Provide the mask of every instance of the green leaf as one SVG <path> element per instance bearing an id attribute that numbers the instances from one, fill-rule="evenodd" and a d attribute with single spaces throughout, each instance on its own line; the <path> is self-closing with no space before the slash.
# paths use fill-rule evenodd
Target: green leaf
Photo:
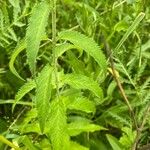
<path id="1" fill-rule="evenodd" d="M 114 31 L 115 31 L 119 32 L 123 30 L 124 32 L 128 27 L 128 23 L 127 25 L 126 21 L 122 20 L 118 22 L 114 27 Z"/>
<path id="2" fill-rule="evenodd" d="M 27 149 L 32 150 L 38 150 L 33 144 L 29 138 L 29 137 L 25 135 L 26 136 L 22 136 L 20 139 L 22 144 L 23 143 L 26 147 Z"/>
<path id="3" fill-rule="evenodd" d="M 39 124 L 38 122 L 34 122 L 32 123 L 26 124 L 26 125 L 20 128 L 20 132 L 23 134 L 32 133 L 36 133 L 41 135 L 42 134 L 40 129 Z M 17 127 L 17 129 L 18 129 L 18 128 Z"/>
<path id="4" fill-rule="evenodd" d="M 66 122 L 67 120 L 65 107 L 60 98 L 60 100 L 59 100 L 53 100 L 50 106 L 49 120 L 47 124 L 48 132 L 47 130 L 49 137 L 50 135 L 51 143 L 52 141 L 53 150 L 70 150 L 68 149 L 70 144 L 68 132 L 67 134 L 67 122 Z"/>
<path id="5" fill-rule="evenodd" d="M 104 72 L 105 73 L 106 73 L 107 67 L 107 65 L 105 57 L 100 48 L 93 39 L 86 37 L 86 36 L 75 31 L 64 31 L 59 33 L 59 38 L 62 39 L 67 40 L 74 44 L 77 48 L 82 49 L 88 53 L 88 54 L 94 58 L 94 59 L 99 65 Z"/>
<path id="6" fill-rule="evenodd" d="M 145 13 L 141 12 L 135 19 L 132 24 L 128 29 L 127 31 L 122 38 L 116 47 L 114 51 L 117 52 L 118 52 L 119 49 L 128 37 L 135 29 L 144 17 L 145 15 Z"/>
<path id="7" fill-rule="evenodd" d="M 48 65 L 46 65 L 41 72 L 36 81 L 37 88 L 36 91 L 36 106 L 38 114 L 39 124 L 40 122 L 40 127 L 42 132 L 44 131 L 45 123 L 47 116 L 49 108 L 49 103 L 51 96 L 51 92 L 52 86 L 51 82 L 52 76 L 52 68 Z"/>
<path id="8" fill-rule="evenodd" d="M 55 51 L 55 56 L 56 58 L 60 57 L 63 53 L 70 49 L 77 48 L 73 45 L 68 43 L 66 43 L 56 46 Z"/>
<path id="9" fill-rule="evenodd" d="M 101 130 L 105 130 L 107 129 L 103 127 L 95 124 L 93 124 L 85 120 L 79 120 L 72 122 L 68 124 L 68 132 L 70 136 L 74 136 L 78 135 L 83 132 L 93 132 Z"/>
<path id="10" fill-rule="evenodd" d="M 1 117 L 0 118 L 0 134 L 6 131 L 7 129 L 8 124 L 7 120 L 6 120 Z"/>
<path id="11" fill-rule="evenodd" d="M 125 147 L 130 148 L 134 142 L 134 141 L 136 137 L 136 131 L 134 131 L 130 128 L 126 127 L 124 127 L 121 129 L 123 133 L 121 137 L 120 138 L 119 142 Z"/>
<path id="12" fill-rule="evenodd" d="M 71 144 L 70 149 L 73 150 L 89 150 L 89 148 L 83 146 L 76 142 L 72 141 L 71 140 L 70 146 Z"/>
<path id="13" fill-rule="evenodd" d="M 16 101 L 12 99 L 6 100 L 4 100 L 0 99 L 0 104 L 14 104 L 15 102 Z M 18 101 L 16 104 L 20 105 L 18 104 L 22 105 L 31 106 L 32 108 L 33 104 L 34 103 L 30 102 Z"/>
<path id="14" fill-rule="evenodd" d="M 76 56 L 75 53 L 74 53 L 71 51 L 67 51 L 66 55 L 68 59 L 67 59 L 64 61 L 68 63 L 70 67 L 72 67 L 73 72 L 76 73 L 81 74 L 85 74 L 86 75 L 85 65 L 83 61 L 79 60 Z"/>
<path id="15" fill-rule="evenodd" d="M 112 148 L 110 149 L 110 146 L 107 144 L 106 143 L 104 139 L 103 141 L 103 137 L 101 138 L 90 138 L 90 146 L 91 150 L 108 150 L 112 150 Z"/>
<path id="16" fill-rule="evenodd" d="M 18 27 L 22 27 L 26 25 L 25 24 L 21 22 L 17 21 L 18 22 L 14 22 L 13 24 Z"/>
<path id="17" fill-rule="evenodd" d="M 41 139 L 39 143 L 36 143 L 36 146 L 40 147 L 41 150 L 52 150 L 52 146 L 49 140 L 50 139 L 44 138 L 42 139 Z"/>
<path id="18" fill-rule="evenodd" d="M 66 107 L 71 110 L 71 109 L 76 110 L 85 111 L 83 112 L 90 113 L 94 113 L 96 109 L 95 106 L 94 102 L 93 102 L 88 99 L 84 97 L 79 97 L 75 99 L 71 99 L 71 97 L 65 99 L 65 103 L 67 106 Z"/>
<path id="19" fill-rule="evenodd" d="M 36 108 L 29 110 L 24 116 L 24 117 L 19 126 L 19 131 L 22 133 L 28 132 L 29 129 L 31 125 L 31 130 L 29 132 L 40 131 L 37 133 L 41 133 L 40 130 L 39 123 L 36 123 L 35 120 L 33 124 L 32 121 L 33 119 L 34 121 L 36 117 L 37 119 L 37 112 Z M 33 127 L 34 125 L 34 129 Z"/>
<path id="20" fill-rule="evenodd" d="M 117 85 L 115 81 L 112 81 L 109 85 L 107 89 L 107 94 L 108 96 L 112 96 L 115 89 Z"/>
<path id="21" fill-rule="evenodd" d="M 119 142 L 116 138 L 111 135 L 107 134 L 106 136 L 109 142 L 113 149 L 114 150 L 123 150 L 120 143 Z"/>
<path id="22" fill-rule="evenodd" d="M 22 150 L 17 146 L 15 145 L 4 137 L 5 136 L 0 135 L 0 142 L 4 143 L 9 146 L 15 149 L 16 150 Z"/>
<path id="23" fill-rule="evenodd" d="M 102 102 L 103 98 L 103 92 L 101 88 L 99 87 L 98 83 L 93 80 L 93 79 L 83 75 L 79 74 L 66 74 L 63 79 L 62 82 L 66 83 L 67 84 L 68 84 L 74 88 L 79 89 L 87 89 L 94 93 L 95 95 L 101 99 Z"/>
<path id="24" fill-rule="evenodd" d="M 14 39 L 12 40 L 17 41 L 17 37 L 13 29 L 11 28 L 9 28 L 8 31 L 11 37 L 11 39 Z"/>
<path id="25" fill-rule="evenodd" d="M 36 59 L 38 52 L 40 44 L 41 39 L 44 34 L 46 25 L 47 25 L 47 22 L 49 14 L 49 8 L 50 8 L 46 1 L 42 1 L 42 2 L 38 4 L 33 8 L 31 17 L 29 22 L 29 26 L 27 30 L 26 36 L 27 50 L 26 48 L 28 62 L 29 64 L 30 69 L 33 75 L 34 73 L 35 75 L 36 65 Z"/>
<path id="26" fill-rule="evenodd" d="M 19 79 L 24 80 L 18 73 L 15 68 L 14 65 L 16 58 L 25 48 L 26 46 L 25 40 L 22 40 L 22 42 L 21 40 L 15 49 L 12 55 L 11 56 L 9 63 L 9 68 L 13 74 L 19 78 Z"/>
<path id="27" fill-rule="evenodd" d="M 17 93 L 15 97 L 15 101 L 12 107 L 12 111 L 13 111 L 18 101 L 19 102 L 22 98 L 22 97 L 36 87 L 35 81 L 31 80 L 30 80 L 22 86 Z"/>

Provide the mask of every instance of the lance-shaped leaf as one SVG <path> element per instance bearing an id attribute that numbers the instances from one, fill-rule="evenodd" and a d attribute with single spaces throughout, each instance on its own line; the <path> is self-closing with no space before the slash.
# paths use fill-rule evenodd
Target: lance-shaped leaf
<path id="1" fill-rule="evenodd" d="M 47 124 L 48 130 L 48 134 L 50 137 L 52 144 L 53 150 L 70 150 L 68 149 L 70 144 L 69 136 L 67 130 L 67 123 L 66 110 L 64 105 L 61 100 L 61 99 L 57 100 L 53 100 L 50 106 L 49 120 Z"/>
<path id="2" fill-rule="evenodd" d="M 20 138 L 22 142 L 28 149 L 33 150 L 37 150 L 37 149 L 32 142 L 30 138 L 26 135 L 25 135 L 21 137 Z"/>
<path id="3" fill-rule="evenodd" d="M 12 54 L 11 57 L 9 64 L 9 67 L 12 73 L 16 76 L 22 80 L 24 80 L 19 74 L 16 70 L 14 66 L 15 61 L 17 56 L 25 49 L 26 45 L 25 40 L 20 41 L 19 43 Z"/>
<path id="4" fill-rule="evenodd" d="M 142 12 L 140 13 L 139 14 L 135 19 L 131 25 L 128 29 L 127 31 L 122 38 L 114 50 L 116 52 L 118 52 L 119 48 L 122 46 L 125 41 L 129 36 L 136 28 L 144 17 L 145 15 L 146 14 Z"/>
<path id="5" fill-rule="evenodd" d="M 56 58 L 60 57 L 63 53 L 70 49 L 77 48 L 73 45 L 68 43 L 64 43 L 64 44 L 59 45 L 55 48 L 55 52 Z"/>
<path id="6" fill-rule="evenodd" d="M 25 94 L 26 94 L 36 87 L 35 81 L 34 80 L 30 80 L 22 86 L 17 93 L 15 97 L 15 101 L 13 105 L 12 110 L 13 111 L 18 101 L 20 101 Z"/>
<path id="7" fill-rule="evenodd" d="M 27 31 L 26 36 L 27 50 L 26 48 L 28 62 L 29 64 L 30 69 L 33 75 L 35 73 L 36 65 L 36 59 L 38 52 L 41 39 L 44 34 L 46 25 L 47 25 L 47 22 L 49 14 L 49 10 L 50 8 L 46 1 L 42 1 L 42 2 L 38 4 L 33 8 Z"/>
<path id="8" fill-rule="evenodd" d="M 52 86 L 51 82 L 52 74 L 52 68 L 48 65 L 46 65 L 41 72 L 39 76 L 36 81 L 37 88 L 36 91 L 36 106 L 38 114 L 39 124 L 40 122 L 40 127 L 42 132 L 44 131 L 45 123 L 47 116 L 49 108 L 49 101 L 51 97 L 51 90 Z"/>
<path id="9" fill-rule="evenodd" d="M 72 31 L 64 31 L 59 33 L 59 38 L 62 39 L 67 40 L 74 44 L 77 48 L 82 49 L 87 52 L 90 56 L 92 56 L 97 63 L 98 63 L 102 70 L 106 73 L 107 67 L 107 65 L 105 57 L 103 53 L 100 48 L 92 38 L 89 38 L 84 35 L 79 33 L 80 32 Z"/>
<path id="10" fill-rule="evenodd" d="M 107 134 L 106 136 L 109 142 L 113 149 L 114 150 L 122 150 L 123 149 L 123 145 L 122 147 L 121 143 L 118 143 L 120 142 L 116 139 L 118 138 L 116 138 L 111 135 Z"/>

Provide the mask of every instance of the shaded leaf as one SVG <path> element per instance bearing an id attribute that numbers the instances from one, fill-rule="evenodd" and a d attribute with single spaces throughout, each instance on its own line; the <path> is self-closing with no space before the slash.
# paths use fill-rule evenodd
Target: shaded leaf
<path id="1" fill-rule="evenodd" d="M 107 134 L 106 136 L 109 142 L 113 149 L 114 150 L 123 150 L 120 143 L 119 142 L 116 138 L 111 135 Z"/>

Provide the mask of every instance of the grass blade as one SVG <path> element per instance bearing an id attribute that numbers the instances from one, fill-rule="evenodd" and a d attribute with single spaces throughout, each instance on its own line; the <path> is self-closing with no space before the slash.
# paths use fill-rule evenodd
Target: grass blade
<path id="1" fill-rule="evenodd" d="M 131 26 L 129 27 L 127 31 L 122 38 L 114 50 L 116 52 L 118 52 L 119 48 L 122 46 L 125 41 L 129 36 L 135 29 L 139 24 L 144 17 L 145 15 L 145 13 L 141 12 L 136 18 L 133 22 Z"/>

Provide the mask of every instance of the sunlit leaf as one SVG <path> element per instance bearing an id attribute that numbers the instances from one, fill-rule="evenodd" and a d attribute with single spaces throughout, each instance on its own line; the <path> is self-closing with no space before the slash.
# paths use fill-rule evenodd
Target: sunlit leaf
<path id="1" fill-rule="evenodd" d="M 33 8 L 31 17 L 29 23 L 29 25 L 27 29 L 26 38 L 27 47 L 26 51 L 27 53 L 27 57 L 30 69 L 33 75 L 35 73 L 36 65 L 36 59 L 38 52 L 40 44 L 40 42 L 45 31 L 45 27 L 46 27 L 49 14 L 49 5 L 46 1 L 42 1 L 42 2 L 38 4 Z"/>
<path id="2" fill-rule="evenodd" d="M 44 131 L 45 123 L 47 118 L 48 112 L 50 108 L 49 103 L 51 96 L 51 92 L 52 86 L 51 82 L 52 76 L 52 68 L 48 65 L 46 65 L 41 72 L 36 81 L 36 87 L 37 85 L 36 94 L 36 104 L 40 126 L 42 132 Z"/>

